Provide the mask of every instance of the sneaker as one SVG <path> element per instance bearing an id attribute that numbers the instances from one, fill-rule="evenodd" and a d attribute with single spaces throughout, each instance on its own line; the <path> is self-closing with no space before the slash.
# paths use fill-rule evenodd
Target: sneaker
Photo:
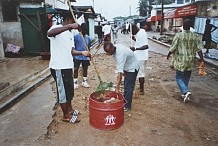
<path id="1" fill-rule="evenodd" d="M 127 112 L 131 110 L 130 108 L 125 108 L 124 106 L 124 112 Z"/>
<path id="2" fill-rule="evenodd" d="M 86 82 L 88 81 L 84 81 L 83 83 L 82 81 L 82 86 L 86 88 L 89 88 L 90 87 L 88 83 Z"/>
<path id="3" fill-rule="evenodd" d="M 183 95 L 184 100 L 183 100 L 185 104 L 186 100 L 190 100 L 191 92 L 187 92 L 185 95 Z"/>
<path id="4" fill-rule="evenodd" d="M 77 83 L 74 83 L 74 89 L 77 89 L 79 87 Z"/>

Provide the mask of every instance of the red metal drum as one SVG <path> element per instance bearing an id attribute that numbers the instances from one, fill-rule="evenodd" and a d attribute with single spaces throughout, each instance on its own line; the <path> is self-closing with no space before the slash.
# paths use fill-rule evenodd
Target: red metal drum
<path id="1" fill-rule="evenodd" d="M 122 125 L 124 121 L 124 98 L 122 94 L 116 94 L 116 92 L 112 91 L 110 91 L 108 95 L 107 93 L 107 97 L 115 97 L 119 99 L 120 100 L 114 103 L 106 103 L 97 101 L 94 97 L 100 96 L 100 94 L 101 93 L 95 92 L 90 95 L 89 102 L 89 114 L 90 124 L 95 128 L 102 130 L 109 130 L 116 129 L 122 126 Z"/>

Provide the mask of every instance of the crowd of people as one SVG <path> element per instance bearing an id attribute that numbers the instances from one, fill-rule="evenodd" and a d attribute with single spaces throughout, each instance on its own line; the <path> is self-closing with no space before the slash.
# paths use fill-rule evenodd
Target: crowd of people
<path id="1" fill-rule="evenodd" d="M 79 88 L 78 79 L 78 71 L 82 63 L 83 72 L 82 87 L 88 88 L 89 86 L 87 78 L 88 72 L 88 67 L 90 64 L 90 59 L 91 55 L 89 51 L 91 44 L 90 38 L 87 34 L 87 27 L 85 23 L 80 25 L 75 22 L 70 12 L 67 12 L 63 17 L 63 23 L 59 25 L 54 25 L 48 30 L 47 34 L 51 44 L 51 57 L 49 65 L 53 77 L 56 83 L 57 91 L 57 99 L 63 112 L 63 121 L 74 123 L 81 121 L 78 117 L 79 111 L 72 108 L 71 101 L 74 96 L 74 89 Z M 125 102 L 124 111 L 130 111 L 132 108 L 132 100 L 134 89 L 137 79 L 139 82 L 139 90 L 141 95 L 144 95 L 144 88 L 146 67 L 149 57 L 149 47 L 146 29 L 147 25 L 146 23 L 140 28 L 135 24 L 130 25 L 130 32 L 135 45 L 133 46 L 127 47 L 121 44 L 117 44 L 117 38 L 118 28 L 115 24 L 112 28 L 109 23 L 104 23 L 102 27 L 100 23 L 96 29 L 99 44 L 103 44 L 103 48 L 107 55 L 112 55 L 116 62 L 117 72 L 118 72 L 115 91 L 116 93 L 120 93 L 120 87 L 123 77 L 124 79 L 124 94 Z M 202 55 L 203 44 L 196 33 L 190 31 L 191 25 L 189 18 L 183 22 L 183 30 L 175 36 L 166 58 L 169 59 L 172 54 L 172 66 L 174 67 L 176 75 L 176 81 L 181 93 L 181 97 L 185 102 L 190 99 L 192 94 L 189 88 L 189 83 L 192 71 L 194 67 L 196 52 L 200 55 L 200 63 L 204 64 L 203 53 Z M 76 29 L 81 33 L 73 34 L 72 30 Z M 112 36 L 114 41 L 110 41 Z"/>

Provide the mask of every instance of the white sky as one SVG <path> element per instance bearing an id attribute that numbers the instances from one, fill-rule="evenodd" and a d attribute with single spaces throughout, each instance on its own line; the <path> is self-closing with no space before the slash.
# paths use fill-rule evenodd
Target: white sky
<path id="1" fill-rule="evenodd" d="M 94 0 L 94 9 L 96 13 L 101 13 L 106 19 L 111 20 L 115 17 L 118 16 L 129 16 L 130 12 L 130 4 L 131 6 L 131 15 L 139 14 L 138 13 L 136 9 L 138 6 L 138 1 L 140 0 Z M 93 6 L 93 0 L 75 0 L 78 2 L 73 3 L 73 5 L 82 6 Z"/>

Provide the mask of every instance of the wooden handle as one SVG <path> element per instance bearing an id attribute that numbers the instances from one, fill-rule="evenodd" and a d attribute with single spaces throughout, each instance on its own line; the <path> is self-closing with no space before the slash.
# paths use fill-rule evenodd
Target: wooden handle
<path id="1" fill-rule="evenodd" d="M 73 9 L 72 9 L 70 0 L 67 0 L 67 3 L 69 7 L 71 13 L 73 17 L 75 22 L 77 23 L 77 20 L 74 14 Z M 100 74 L 96 66 L 96 65 L 92 59 L 90 60 L 94 67 L 96 73 L 100 81 L 101 81 Z M 90 52 L 85 40 L 81 32 L 79 32 L 80 35 L 85 45 L 87 51 Z"/>

